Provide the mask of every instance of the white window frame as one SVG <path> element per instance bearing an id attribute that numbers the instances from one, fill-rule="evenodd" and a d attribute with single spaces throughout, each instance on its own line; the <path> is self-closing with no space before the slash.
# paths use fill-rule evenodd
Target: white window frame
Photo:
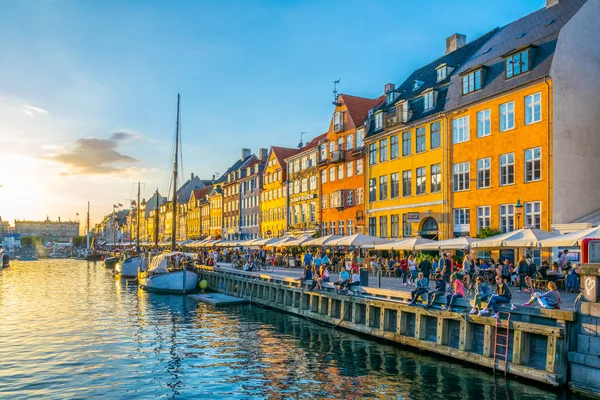
<path id="1" fill-rule="evenodd" d="M 500 122 L 500 129 L 499 127 L 500 132 L 503 132 L 511 130 L 515 128 L 515 105 L 514 100 L 506 103 L 500 104 L 499 108 L 500 112 L 499 114 Z"/>
<path id="2" fill-rule="evenodd" d="M 541 161 L 542 151 L 540 146 L 535 148 L 525 150 L 524 159 L 524 181 L 527 183 L 540 181 L 542 178 L 542 159 Z M 531 179 L 528 179 L 528 170 L 531 170 Z M 538 174 L 537 179 L 535 175 L 536 171 Z M 536 170 L 536 163 L 538 167 Z M 536 155 L 536 151 L 539 153 Z"/>
<path id="3" fill-rule="evenodd" d="M 364 190 L 362 187 L 356 189 L 356 204 L 363 204 L 364 202 Z"/>
<path id="4" fill-rule="evenodd" d="M 490 227 L 491 225 L 491 206 L 478 206 L 477 209 L 477 230 L 478 234 L 482 230 Z"/>
<path id="5" fill-rule="evenodd" d="M 466 191 L 470 190 L 470 162 L 462 162 L 460 163 L 453 164 L 453 173 L 452 177 L 453 181 L 453 191 L 456 192 L 462 191 Z"/>
<path id="6" fill-rule="evenodd" d="M 383 126 L 383 114 L 384 113 L 380 112 L 376 114 L 374 119 L 375 121 L 375 129 L 377 130 L 382 128 Z"/>
<path id="7" fill-rule="evenodd" d="M 336 174 L 335 167 L 330 167 L 329 170 L 329 180 L 330 182 L 334 182 L 336 180 L 335 177 Z"/>
<path id="8" fill-rule="evenodd" d="M 346 139 L 346 150 L 352 150 L 354 145 L 354 138 L 353 134 L 349 134 Z"/>
<path id="9" fill-rule="evenodd" d="M 364 129 L 360 129 L 356 131 L 356 148 L 359 148 L 364 146 L 364 138 L 365 132 L 364 134 Z"/>
<path id="10" fill-rule="evenodd" d="M 434 101 L 434 91 L 430 90 L 423 95 L 423 100 L 424 110 L 426 111 L 431 109 L 435 106 Z"/>
<path id="11" fill-rule="evenodd" d="M 477 189 L 483 189 L 491 187 L 491 158 L 487 157 L 488 158 L 477 159 Z M 483 178 L 484 184 L 480 184 Z M 487 185 L 485 185 L 485 179 L 487 181 Z"/>
<path id="12" fill-rule="evenodd" d="M 525 110 L 524 108 L 525 116 L 525 125 L 529 125 L 540 122 L 542 119 L 542 112 L 541 95 L 541 91 L 530 95 L 525 96 Z"/>
<path id="13" fill-rule="evenodd" d="M 354 163 L 353 161 L 349 161 L 346 165 L 346 177 L 349 177 L 347 178 L 353 177 L 354 173 Z"/>
<path id="14" fill-rule="evenodd" d="M 485 109 L 477 112 L 477 137 L 479 138 L 489 136 L 491 133 L 491 109 Z"/>
<path id="15" fill-rule="evenodd" d="M 465 142 L 470 140 L 469 123 L 469 115 L 454 119 L 452 122 L 452 135 L 454 144 Z"/>
<path id="16" fill-rule="evenodd" d="M 321 169 L 321 183 L 327 183 L 327 169 L 323 169 L 322 171 Z"/>
<path id="17" fill-rule="evenodd" d="M 500 167 L 500 186 L 509 186 L 515 184 L 515 168 L 514 153 L 507 153 L 505 154 L 501 154 L 499 163 Z M 508 177 L 512 176 L 512 182 L 508 182 Z M 512 174 L 509 174 L 510 170 L 510 167 L 512 167 Z M 503 184 L 503 177 L 506 176 L 505 182 Z"/>
<path id="18" fill-rule="evenodd" d="M 532 202 L 524 202 L 524 227 L 528 228 L 532 228 L 541 229 L 542 215 L 542 205 L 541 201 L 536 201 Z"/>
<path id="19" fill-rule="evenodd" d="M 500 217 L 500 221 L 499 225 L 502 232 L 507 232 L 514 231 L 515 227 L 515 217 L 514 204 L 503 204 L 499 206 Z"/>
<path id="20" fill-rule="evenodd" d="M 360 159 L 356 160 L 356 175 L 358 176 L 363 174 L 363 159 Z"/>
<path id="21" fill-rule="evenodd" d="M 333 121 L 334 129 L 335 132 L 341 131 L 344 129 L 343 125 L 343 112 L 335 112 L 334 115 Z"/>
<path id="22" fill-rule="evenodd" d="M 343 180 L 344 178 L 344 166 L 343 164 L 339 164 L 337 167 L 337 179 L 339 180 Z"/>
<path id="23" fill-rule="evenodd" d="M 415 195 L 422 195 L 427 193 L 426 189 L 427 187 L 427 168 L 423 166 L 424 167 L 417 167 L 415 172 L 416 180 L 416 186 Z M 423 176 L 419 176 L 419 172 L 423 172 Z M 423 188 L 420 192 L 419 187 Z"/>

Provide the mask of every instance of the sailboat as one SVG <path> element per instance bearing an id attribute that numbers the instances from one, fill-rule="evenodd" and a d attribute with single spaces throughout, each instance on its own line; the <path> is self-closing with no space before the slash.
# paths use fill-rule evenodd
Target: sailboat
<path id="1" fill-rule="evenodd" d="M 133 278 L 137 277 L 139 268 L 144 260 L 141 255 L 136 255 L 132 257 L 127 257 L 123 259 L 116 264 L 115 269 L 116 273 L 122 278 Z M 137 181 L 138 188 L 136 208 L 136 234 L 137 244 L 136 246 L 139 252 L 140 246 L 140 241 L 139 243 L 140 235 L 140 188 L 141 182 Z"/>
<path id="2" fill-rule="evenodd" d="M 186 253 L 176 252 L 177 214 L 177 186 L 178 164 L 180 122 L 180 97 L 178 93 L 177 100 L 177 109 L 175 143 L 175 150 L 173 172 L 173 198 L 171 234 L 171 252 L 153 257 L 147 270 L 145 271 L 140 270 L 138 274 L 139 285 L 146 290 L 153 291 L 185 294 L 197 287 L 198 277 L 197 272 L 187 269 L 189 261 Z"/>
<path id="3" fill-rule="evenodd" d="M 103 255 L 95 251 L 91 250 L 90 243 L 90 203 L 88 200 L 87 209 L 87 213 L 86 236 L 86 248 L 84 260 L 89 261 L 95 261 L 93 262 L 99 261 L 103 259 Z"/>

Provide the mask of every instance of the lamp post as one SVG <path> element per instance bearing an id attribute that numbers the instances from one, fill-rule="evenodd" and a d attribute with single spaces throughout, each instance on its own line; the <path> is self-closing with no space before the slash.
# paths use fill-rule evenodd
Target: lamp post
<path id="1" fill-rule="evenodd" d="M 523 205 L 520 201 L 520 198 L 518 198 L 517 202 L 514 207 L 515 207 L 516 211 L 517 220 L 517 224 L 516 229 L 520 229 L 520 218 L 522 213 Z"/>

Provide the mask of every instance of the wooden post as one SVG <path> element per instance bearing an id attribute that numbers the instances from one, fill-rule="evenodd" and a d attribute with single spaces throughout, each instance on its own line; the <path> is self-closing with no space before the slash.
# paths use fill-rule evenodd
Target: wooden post
<path id="1" fill-rule="evenodd" d="M 426 321 L 426 317 L 420 313 L 416 313 L 415 316 L 415 330 L 414 337 L 417 339 L 421 340 L 425 339 L 426 333 L 426 326 L 425 328 Z"/>
<path id="2" fill-rule="evenodd" d="M 371 307 L 367 302 L 366 307 L 365 324 L 367 327 L 371 327 L 372 325 L 372 320 L 373 316 L 372 314 Z"/>
<path id="3" fill-rule="evenodd" d="M 356 303 L 352 302 L 351 307 L 352 307 L 351 311 L 352 315 L 352 323 L 356 324 L 357 317 L 356 315 L 359 310 L 358 311 L 358 307 L 356 307 Z"/>
<path id="4" fill-rule="evenodd" d="M 459 349 L 459 350 L 470 351 L 472 347 L 472 342 L 473 334 L 472 336 L 473 328 L 473 324 L 468 322 L 464 319 L 460 319 L 460 324 Z"/>
<path id="5" fill-rule="evenodd" d="M 380 330 L 384 331 L 386 327 L 385 308 L 382 307 L 380 310 L 380 326 L 378 327 Z"/>
<path id="6" fill-rule="evenodd" d="M 448 322 L 445 318 L 439 317 L 438 316 L 437 325 L 437 332 L 436 343 L 439 345 L 446 345 L 448 342 Z"/>
<path id="7" fill-rule="evenodd" d="M 546 367 L 546 371 L 549 373 L 556 373 L 556 363 L 555 365 L 557 346 L 557 338 L 553 336 L 548 336 L 547 348 Z"/>
<path id="8" fill-rule="evenodd" d="M 494 348 L 493 350 L 494 339 L 495 327 L 494 327 L 490 325 L 485 325 L 484 328 L 484 342 L 483 355 L 487 357 L 491 357 L 493 356 Z"/>
<path id="9" fill-rule="evenodd" d="M 398 310 L 397 317 L 398 321 L 397 322 L 397 334 L 402 335 L 406 335 L 407 329 L 407 312 Z"/>
<path id="10" fill-rule="evenodd" d="M 516 365 L 527 365 L 529 361 L 529 336 L 528 334 L 518 330 L 513 330 L 513 350 L 512 363 Z"/>

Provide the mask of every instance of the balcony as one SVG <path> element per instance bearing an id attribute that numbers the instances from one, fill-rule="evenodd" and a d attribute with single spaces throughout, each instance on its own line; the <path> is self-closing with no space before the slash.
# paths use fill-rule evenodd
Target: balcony
<path id="1" fill-rule="evenodd" d="M 343 150 L 337 150 L 333 152 L 330 154 L 331 160 L 332 163 L 343 162 L 345 158 L 345 155 Z"/>

